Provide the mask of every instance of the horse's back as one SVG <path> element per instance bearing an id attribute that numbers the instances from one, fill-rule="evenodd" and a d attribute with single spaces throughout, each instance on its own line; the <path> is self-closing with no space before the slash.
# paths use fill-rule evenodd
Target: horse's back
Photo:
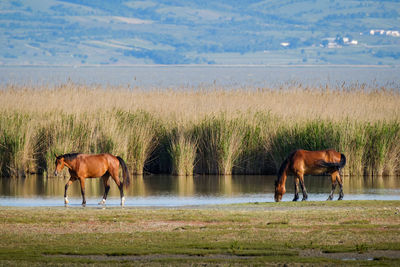
<path id="1" fill-rule="evenodd" d="M 319 174 L 323 173 L 326 169 L 318 164 L 320 162 L 339 162 L 341 158 L 341 154 L 333 149 L 329 149 L 316 151 L 311 151 L 300 149 L 294 152 L 291 158 L 291 166 L 292 172 L 296 173 L 313 174 Z"/>
<path id="2" fill-rule="evenodd" d="M 82 159 L 95 160 L 100 161 L 104 160 L 108 161 L 117 160 L 117 158 L 113 155 L 109 153 L 101 153 L 99 154 L 81 154 L 77 157 L 81 157 Z"/>
<path id="3" fill-rule="evenodd" d="M 295 152 L 292 157 L 308 159 L 306 158 L 313 159 L 321 159 L 321 158 L 325 159 L 329 161 L 333 161 L 338 160 L 340 161 L 341 154 L 338 152 L 332 149 L 320 150 L 316 151 L 312 151 L 300 149 L 299 149 L 295 151 Z"/>
<path id="4" fill-rule="evenodd" d="M 107 159 L 109 167 L 109 168 L 113 168 L 113 169 L 117 168 L 118 170 L 119 165 L 119 161 L 117 157 L 111 154 L 107 153 L 103 154 Z"/>
<path id="5" fill-rule="evenodd" d="M 326 159 L 325 161 L 330 162 L 339 162 L 341 159 L 341 153 L 336 151 L 332 149 L 327 149 L 326 151 L 325 149 L 326 157 L 325 155 Z"/>
<path id="6" fill-rule="evenodd" d="M 92 154 L 91 156 L 95 158 L 96 158 L 96 160 L 102 161 L 104 164 L 108 166 L 108 169 L 112 169 L 120 167 L 119 166 L 119 161 L 116 156 L 113 155 L 109 153 L 103 153 L 101 154 Z"/>
<path id="7" fill-rule="evenodd" d="M 80 174 L 89 178 L 101 177 L 109 170 L 114 168 L 118 168 L 119 164 L 118 159 L 114 156 L 108 153 L 104 153 L 102 154 L 80 154 L 77 158 L 79 161 L 79 170 Z"/>

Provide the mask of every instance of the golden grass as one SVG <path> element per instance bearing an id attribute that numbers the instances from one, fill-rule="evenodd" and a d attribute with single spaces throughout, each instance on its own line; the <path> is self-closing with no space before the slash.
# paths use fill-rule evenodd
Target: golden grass
<path id="1" fill-rule="evenodd" d="M 333 148 L 346 154 L 348 162 L 344 172 L 355 174 L 394 174 L 400 172 L 400 93 L 396 89 L 384 88 L 373 88 L 357 85 L 333 89 L 327 88 L 304 88 L 300 85 L 274 89 L 262 88 L 250 88 L 228 89 L 213 87 L 205 88 L 144 90 L 121 87 L 104 88 L 96 85 L 81 85 L 69 83 L 59 86 L 23 86 L 7 85 L 0 89 L 0 126 L 4 129 L 0 134 L 0 167 L 2 173 L 11 174 L 47 170 L 53 153 L 61 154 L 76 151 L 87 153 L 114 153 L 124 158 L 135 174 L 142 174 L 149 162 L 153 162 L 150 172 L 172 172 L 176 174 L 209 173 L 229 174 L 233 173 L 252 174 L 273 173 L 290 151 L 300 148 L 314 150 Z M 174 133 L 184 133 L 185 137 L 176 137 Z"/>
<path id="2" fill-rule="evenodd" d="M 88 85 L 67 84 L 55 87 L 28 87 L 6 86 L 0 90 L 0 111 L 37 112 L 42 113 L 52 111 L 58 111 L 73 114 L 89 113 L 119 109 L 131 112 L 142 110 L 150 113 L 165 120 L 188 121 L 194 122 L 203 119 L 205 115 L 224 113 L 234 118 L 238 113 L 252 115 L 258 112 L 268 112 L 291 121 L 317 118 L 322 119 L 342 120 L 348 118 L 359 121 L 397 120 L 400 116 L 400 96 L 399 92 L 377 88 L 375 89 L 331 90 L 323 88 L 307 89 L 300 87 L 294 87 L 283 90 L 250 88 L 231 90 L 226 90 L 222 88 L 200 88 L 192 90 L 148 90 L 130 89 L 122 87 L 104 88 Z"/>

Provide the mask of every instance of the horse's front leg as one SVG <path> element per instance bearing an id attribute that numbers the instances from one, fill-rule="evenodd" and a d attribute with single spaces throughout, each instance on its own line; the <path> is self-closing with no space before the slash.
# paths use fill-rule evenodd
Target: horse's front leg
<path id="1" fill-rule="evenodd" d="M 75 179 L 71 177 L 68 181 L 65 186 L 64 197 L 64 203 L 66 206 L 69 202 L 67 195 L 67 191 L 69 187 L 73 182 L 74 180 L 75 182 Z"/>
<path id="2" fill-rule="evenodd" d="M 304 183 L 304 179 L 303 175 L 300 175 L 299 177 L 301 189 L 302 189 L 303 196 L 302 201 L 304 201 L 308 199 L 308 196 L 306 188 Z"/>
<path id="3" fill-rule="evenodd" d="M 297 201 L 299 198 L 299 189 L 298 184 L 299 186 L 299 178 L 297 177 L 295 177 L 294 182 L 294 186 L 295 192 L 293 201 Z"/>
<path id="4" fill-rule="evenodd" d="M 81 187 L 82 201 L 82 206 L 85 207 L 86 205 L 85 190 L 85 178 L 79 178 L 80 183 Z"/>

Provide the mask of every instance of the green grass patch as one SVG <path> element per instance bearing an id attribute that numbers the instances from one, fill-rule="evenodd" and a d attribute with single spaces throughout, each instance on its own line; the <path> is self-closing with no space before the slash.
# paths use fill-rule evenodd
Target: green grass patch
<path id="1" fill-rule="evenodd" d="M 369 224 L 371 223 L 367 220 L 350 220 L 346 221 L 340 222 L 340 224 L 346 224 L 361 225 L 359 224 L 364 225 Z"/>
<path id="2" fill-rule="evenodd" d="M 342 262 L 332 257 L 301 256 L 300 252 L 306 250 L 315 250 L 330 254 L 341 253 L 353 253 L 369 255 L 375 251 L 400 251 L 400 223 L 394 210 L 400 205 L 400 201 L 342 201 L 338 202 L 265 203 L 216 206 L 197 209 L 108 208 L 104 209 L 88 208 L 22 208 L 0 207 L 0 216 L 2 223 L 0 230 L 0 263 L 8 263 L 14 265 L 24 262 L 33 265 L 51 265 L 67 263 L 81 264 L 94 263 L 123 265 L 135 262 L 154 264 L 166 263 L 176 265 L 184 265 L 190 262 L 205 264 L 244 264 L 248 265 L 286 263 L 336 264 Z M 397 263 L 400 259 L 386 258 L 379 258 L 380 263 Z"/>

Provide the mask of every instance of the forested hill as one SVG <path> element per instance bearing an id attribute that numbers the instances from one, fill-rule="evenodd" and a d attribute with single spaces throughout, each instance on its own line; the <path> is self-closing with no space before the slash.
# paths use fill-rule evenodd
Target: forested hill
<path id="1" fill-rule="evenodd" d="M 311 0 L 260 1 L 252 0 L 220 0 L 216 1 L 170 0 L 131 1 L 127 0 L 110 1 L 104 0 L 15 0 L 0 2 L 0 65 L 102 65 L 161 64 L 264 64 L 269 65 L 284 64 L 304 65 L 315 64 L 400 65 L 400 2 L 396 0 L 391 1 Z"/>

